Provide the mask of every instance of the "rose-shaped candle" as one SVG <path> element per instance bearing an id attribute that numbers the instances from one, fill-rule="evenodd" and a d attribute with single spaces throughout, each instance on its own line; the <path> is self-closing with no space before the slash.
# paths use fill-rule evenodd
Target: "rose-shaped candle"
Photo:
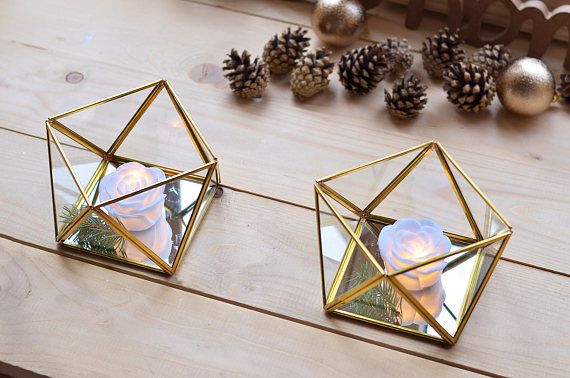
<path id="1" fill-rule="evenodd" d="M 378 243 L 382 258 L 388 274 L 429 259 L 449 252 L 451 248 L 451 243 L 448 237 L 444 235 L 442 229 L 431 220 L 401 219 L 392 224 L 383 228 L 380 233 Z M 396 276 L 399 282 L 410 291 L 422 290 L 440 282 L 442 272 L 447 264 L 443 259 Z"/>
<path id="2" fill-rule="evenodd" d="M 165 192 L 163 185 L 103 207 L 110 215 L 118 219 L 132 235 L 161 257 L 164 261 L 168 261 L 172 246 L 172 230 L 165 217 L 164 210 Z M 102 178 L 99 187 L 99 200 L 103 202 L 135 191 L 166 179 L 163 171 L 154 167 L 147 167 L 135 162 L 129 162 L 120 166 L 113 172 Z M 125 252 L 130 259 L 142 262 L 151 263 L 150 259 L 139 251 L 137 247 L 128 241 L 125 246 Z"/>
<path id="3" fill-rule="evenodd" d="M 118 219 L 125 227 L 128 231 L 140 231 L 145 230 L 151 227 L 159 221 L 164 212 L 164 186 L 160 186 L 106 206 L 105 209 L 110 215 Z M 165 179 L 165 175 L 163 171 L 154 167 L 146 167 L 141 164 L 134 162 L 129 162 L 120 166 L 113 172 L 103 177 L 99 186 L 99 200 L 103 202 L 132 192 L 163 180 Z"/>

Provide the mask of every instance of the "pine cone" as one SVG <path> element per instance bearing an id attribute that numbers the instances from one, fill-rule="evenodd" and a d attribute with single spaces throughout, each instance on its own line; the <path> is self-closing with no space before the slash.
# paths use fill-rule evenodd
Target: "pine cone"
<path id="1" fill-rule="evenodd" d="M 273 38 L 268 41 L 264 47 L 263 58 L 271 73 L 282 74 L 289 72 L 295 67 L 295 61 L 303 56 L 309 44 L 310 38 L 305 36 L 308 31 L 300 27 L 292 32 L 290 27 L 279 35 L 275 34 Z"/>
<path id="2" fill-rule="evenodd" d="M 432 37 L 428 37 L 422 44 L 422 57 L 424 67 L 429 74 L 434 77 L 441 78 L 445 70 L 455 63 L 464 60 L 465 56 L 465 52 L 460 46 L 461 40 L 457 31 L 451 33 L 447 26 Z"/>
<path id="3" fill-rule="evenodd" d="M 410 50 L 410 46 L 406 39 L 399 40 L 393 37 L 388 37 L 386 41 L 381 43 L 381 47 L 382 47 L 390 51 L 393 58 L 393 67 L 391 72 L 391 76 L 395 78 L 399 77 L 403 74 L 411 67 L 413 63 L 414 57 Z"/>
<path id="4" fill-rule="evenodd" d="M 424 108 L 427 102 L 426 92 L 427 86 L 421 83 L 421 80 L 410 73 L 408 73 L 395 82 L 392 91 L 392 96 L 385 88 L 385 100 L 389 113 L 396 117 L 404 119 L 408 118 L 412 118 L 418 115 L 419 111 Z"/>
<path id="5" fill-rule="evenodd" d="M 565 100 L 568 103 L 570 103 L 570 74 L 566 73 L 560 75 L 560 83 L 557 88 L 557 93 L 560 98 Z"/>
<path id="6" fill-rule="evenodd" d="M 511 58 L 511 51 L 502 44 L 492 45 L 487 44 L 478 50 L 469 58 L 469 62 L 475 64 L 479 65 L 484 68 L 496 79 L 500 71 L 507 66 Z"/>
<path id="7" fill-rule="evenodd" d="M 484 109 L 490 105 L 495 95 L 495 83 L 493 78 L 485 69 L 473 64 L 464 62 L 460 62 L 452 65 L 449 69 L 445 71 L 443 77 L 445 81 L 444 89 L 447 93 L 447 99 L 461 109 L 468 112 L 477 112 Z"/>
<path id="8" fill-rule="evenodd" d="M 224 75 L 230 83 L 231 90 L 237 95 L 244 98 L 260 97 L 267 86 L 269 79 L 269 73 L 263 61 L 256 57 L 252 64 L 250 55 L 245 49 L 241 55 L 234 49 L 232 49 L 230 54 L 228 54 L 229 59 L 224 60 L 224 65 L 223 70 L 228 72 Z"/>
<path id="9" fill-rule="evenodd" d="M 351 50 L 343 55 L 338 63 L 340 80 L 343 86 L 347 89 L 356 94 L 366 94 L 375 88 L 379 82 L 383 80 L 387 72 L 391 70 L 393 66 L 393 60 L 390 51 L 380 46 L 380 44 L 374 44 Z"/>
<path id="10" fill-rule="evenodd" d="M 297 60 L 297 64 L 291 75 L 291 89 L 296 96 L 308 98 L 316 94 L 328 86 L 329 82 L 328 76 L 332 73 L 334 66 L 329 57 L 331 52 L 322 47 L 314 53 L 310 52 L 306 54 L 303 58 Z"/>

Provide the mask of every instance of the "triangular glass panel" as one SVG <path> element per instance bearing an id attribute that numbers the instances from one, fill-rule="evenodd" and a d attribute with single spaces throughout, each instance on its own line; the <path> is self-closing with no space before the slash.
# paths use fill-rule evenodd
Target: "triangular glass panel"
<path id="1" fill-rule="evenodd" d="M 144 190 L 136 195 L 128 196 L 116 202 L 103 206 L 102 210 L 126 228 L 135 239 L 137 239 L 172 267 L 176 258 L 194 212 L 204 211 L 204 206 L 214 195 L 215 185 L 210 183 L 207 189 L 206 194 L 199 207 L 197 203 L 200 192 L 205 184 L 204 175 L 208 171 L 208 167 L 196 173 L 184 175 L 163 185 L 153 188 Z M 99 184 L 98 195 L 95 205 L 100 206 L 105 202 L 112 200 L 162 181 L 172 176 L 155 167 L 147 167 L 135 162 L 129 162 L 116 167 L 110 163 L 106 176 L 102 178 Z M 152 261 L 145 256 L 145 260 Z M 215 169 L 211 165 L 210 170 Z"/>
<path id="2" fill-rule="evenodd" d="M 463 173 L 459 170 L 453 161 L 447 156 L 443 155 L 453 177 L 458 187 L 460 194 L 464 199 L 475 221 L 483 239 L 494 236 L 501 232 L 506 231 L 508 227 L 499 217 L 475 188 L 467 179 Z"/>
<path id="3" fill-rule="evenodd" d="M 161 270 L 158 266 L 133 244 L 116 231 L 100 217 L 92 211 L 88 216 L 85 221 L 81 222 L 77 228 L 63 243 L 68 246 L 85 250 L 98 255 L 127 261 L 139 265 L 143 265 L 155 269 Z"/>
<path id="4" fill-rule="evenodd" d="M 340 281 L 334 297 L 334 300 L 348 292 L 356 289 L 366 281 L 380 274 L 380 273 L 373 264 L 367 257 L 362 249 L 354 240 L 349 245 L 349 255 L 346 261 L 346 267 L 341 278 L 339 275 Z"/>
<path id="5" fill-rule="evenodd" d="M 118 148 L 115 154 L 119 156 L 153 165 L 165 167 L 180 171 L 186 171 L 206 164 L 197 150 L 197 146 L 190 135 L 188 126 L 180 116 L 166 89 L 163 88 Z"/>
<path id="6" fill-rule="evenodd" d="M 428 264 L 423 265 L 407 272 L 397 273 L 393 278 L 409 291 L 435 319 L 443 329 L 453 337 L 457 330 L 464 315 L 489 268 L 502 241 L 498 241 L 484 248 L 465 248 L 460 252 Z M 460 245 L 456 243 L 452 248 L 452 252 L 459 250 Z"/>
<path id="7" fill-rule="evenodd" d="M 383 279 L 380 283 L 370 289 L 354 300 L 339 308 L 341 312 L 352 314 L 362 317 L 370 321 L 383 323 L 394 326 L 404 327 L 410 330 L 429 335 L 436 338 L 440 338 L 439 334 L 435 331 L 421 315 L 394 287 L 388 279 Z M 429 308 L 433 302 L 441 302 L 442 294 L 440 286 L 436 286 L 428 293 L 422 293 L 413 296 L 421 303 L 427 303 Z"/>
<path id="8" fill-rule="evenodd" d="M 483 282 L 486 276 L 491 273 L 490 270 L 494 260 L 498 258 L 498 253 L 504 243 L 506 243 L 508 239 L 506 237 L 498 240 L 491 244 L 477 250 L 471 263 L 471 273 L 469 277 L 469 285 L 467 288 L 464 298 L 464 302 L 461 309 L 459 320 L 463 320 L 463 318 L 471 306 L 474 306 L 474 298 L 480 290 Z"/>
<path id="9" fill-rule="evenodd" d="M 81 186 L 91 201 L 94 190 L 97 182 L 103 174 L 106 165 L 101 157 L 95 153 L 89 150 L 75 140 L 69 137 L 55 129 L 51 127 L 51 131 L 59 143 L 70 164 L 72 169 L 76 176 Z"/>
<path id="10" fill-rule="evenodd" d="M 325 299 L 329 294 L 331 288 L 345 254 L 348 253 L 352 238 L 348 232 L 321 196 L 320 194 L 317 194 L 318 211 L 317 215 L 318 217 L 321 253 L 321 265 L 324 295 Z"/>
<path id="11" fill-rule="evenodd" d="M 326 185 L 350 201 L 362 210 L 411 162 L 423 148 L 411 149 L 408 153 L 389 158 L 370 164 L 365 167 L 360 169 L 325 182 Z"/>
<path id="12" fill-rule="evenodd" d="M 51 167 L 51 171 L 53 190 L 53 195 L 56 224 L 56 234 L 62 231 L 64 227 L 68 225 L 73 219 L 73 215 L 78 214 L 80 210 L 87 205 L 82 195 L 78 186 L 74 180 L 71 172 L 65 162 L 57 147 L 52 135 L 48 132 L 49 144 L 49 155 Z"/>
<path id="13" fill-rule="evenodd" d="M 396 220 L 401 218 L 430 219 L 439 225 L 445 231 L 475 239 L 475 234 L 456 195 L 445 171 L 436 152 L 432 149 L 419 163 L 372 211 L 372 215 Z"/>
<path id="14" fill-rule="evenodd" d="M 115 140 L 150 94 L 154 87 L 144 89 L 116 99 L 115 100 L 88 107 L 72 114 L 55 119 L 74 132 L 106 151 L 109 149 Z M 78 101 L 78 103 L 85 103 L 85 101 Z"/>

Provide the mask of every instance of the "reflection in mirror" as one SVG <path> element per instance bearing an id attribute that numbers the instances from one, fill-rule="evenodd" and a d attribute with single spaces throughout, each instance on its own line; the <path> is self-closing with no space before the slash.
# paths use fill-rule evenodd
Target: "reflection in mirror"
<path id="1" fill-rule="evenodd" d="M 185 177 L 154 188 L 144 190 L 137 194 L 103 206 L 100 210 L 124 227 L 132 237 L 142 243 L 169 265 L 173 266 L 193 213 L 197 199 L 204 184 L 204 177 L 197 174 Z M 93 253 L 124 260 L 153 268 L 158 268 L 157 264 L 148 257 L 133 243 L 117 232 L 116 228 L 92 212 L 64 242 L 68 246 L 85 249 Z M 110 162 L 99 176 L 91 178 L 94 182 L 87 194 L 90 200 L 96 206 L 165 180 L 169 177 L 160 169 L 133 162 L 121 164 Z M 60 215 L 60 223 L 69 224 L 79 214 L 78 197 L 72 196 Z M 73 168 L 79 177 L 84 175 L 83 171 L 93 172 L 93 167 L 78 165 Z M 206 200 L 214 194 L 214 184 L 210 184 L 206 193 Z M 207 201 L 204 201 L 199 211 L 203 211 Z"/>
<path id="2" fill-rule="evenodd" d="M 495 257 L 501 243 L 502 239 L 486 247 L 469 250 L 444 258 L 438 263 L 442 268 L 439 278 L 430 285 L 409 292 L 424 308 L 450 335 L 454 336 L 482 281 Z M 391 325 L 403 327 L 438 338 L 442 338 L 386 278 L 380 282 L 367 290 L 357 298 L 338 308 L 337 312 Z M 338 292 L 345 292 L 357 286 L 374 275 L 375 271 L 372 265 L 358 253 L 354 253 L 349 261 Z M 382 268 L 386 270 L 386 262 L 382 257 L 378 243 L 380 232 L 389 224 L 376 218 L 364 221 L 363 226 L 356 229 L 356 234 L 378 262 Z M 325 234 L 321 228 L 321 237 L 327 237 L 326 251 L 341 252 L 347 249 L 346 238 L 335 238 Z M 450 254 L 470 244 L 467 239 L 447 233 L 451 244 Z M 408 277 L 419 277 L 425 268 L 424 266 L 408 271 Z M 395 274 L 391 279 L 398 279 L 406 273 Z M 335 260 L 340 261 L 342 256 L 336 256 Z M 332 246 L 336 242 L 338 246 Z"/>

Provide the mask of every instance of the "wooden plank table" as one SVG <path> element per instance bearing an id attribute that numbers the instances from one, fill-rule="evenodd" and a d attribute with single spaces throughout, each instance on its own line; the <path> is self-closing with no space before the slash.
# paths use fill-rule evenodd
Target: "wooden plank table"
<path id="1" fill-rule="evenodd" d="M 0 270 L 0 370 L 63 376 L 94 375 L 258 375 L 263 376 L 450 375 L 570 376 L 570 329 L 564 316 L 570 311 L 570 255 L 565 244 L 570 222 L 568 109 L 558 105 L 537 118 L 518 118 L 504 112 L 496 100 L 489 111 L 475 115 L 461 114 L 448 104 L 438 82 L 425 77 L 418 56 L 413 68 L 430 83 L 428 107 L 416 121 L 396 122 L 384 112 L 382 89 L 359 99 L 347 95 L 334 76 L 330 90 L 304 103 L 294 99 L 284 78 L 273 80 L 262 102 L 241 101 L 230 94 L 220 69 L 221 61 L 232 46 L 259 54 L 267 38 L 289 25 L 309 25 L 311 4 L 305 2 L 138 0 L 85 2 L 0 0 L 0 157 L 4 162 L 0 179 Z M 323 313 L 311 183 L 314 179 L 431 139 L 442 141 L 515 226 L 515 233 L 458 345 L 450 348 Z M 226 190 L 224 196 L 214 202 L 177 273 L 171 278 L 59 248 L 53 240 L 48 164 L 43 121 L 50 115 L 162 77 L 170 80 L 219 157 Z M 445 22 L 435 16 L 425 18 L 419 31 L 404 29 L 402 8 L 384 4 L 369 17 L 369 30 L 359 44 L 393 35 L 406 38 L 415 46 Z M 555 73 L 560 73 L 564 46 L 553 45 L 545 59 Z M 516 55 L 524 54 L 526 41 L 523 37 L 512 44 Z M 80 82 L 65 79 L 70 72 L 80 72 Z"/>

